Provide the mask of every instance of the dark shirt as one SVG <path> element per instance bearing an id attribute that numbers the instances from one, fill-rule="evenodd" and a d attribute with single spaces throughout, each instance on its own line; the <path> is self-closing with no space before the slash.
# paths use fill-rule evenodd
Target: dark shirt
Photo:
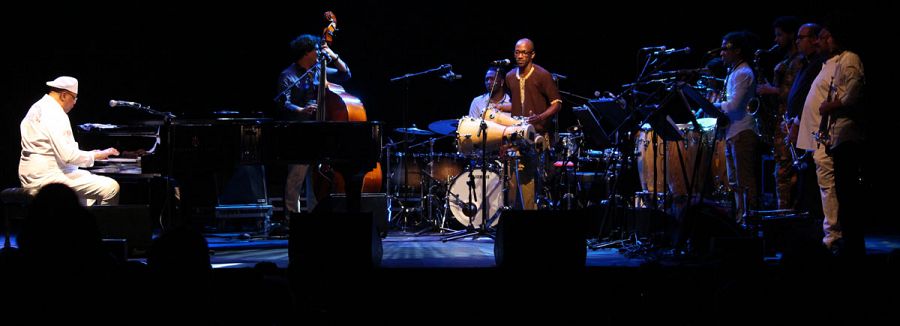
<path id="1" fill-rule="evenodd" d="M 528 75 L 528 71 L 522 71 L 520 74 L 525 81 L 524 88 L 524 106 L 523 104 L 519 81 L 517 74 L 518 68 L 514 69 L 507 73 L 506 78 L 507 93 L 510 94 L 512 107 L 510 112 L 514 116 L 519 116 L 526 117 L 539 114 L 545 112 L 554 100 L 559 100 L 560 96 L 557 86 L 549 72 L 540 66 L 533 64 L 534 70 L 526 80 L 524 76 Z M 534 125 L 536 131 L 541 132 L 549 130 L 552 126 L 552 118 L 541 121 L 541 122 Z"/>
<path id="2" fill-rule="evenodd" d="M 807 96 L 816 77 L 819 73 L 826 58 L 820 55 L 815 55 L 801 60 L 803 64 L 796 76 L 787 97 L 787 110 L 786 114 L 788 118 L 800 118 Z"/>
<path id="3" fill-rule="evenodd" d="M 292 89 L 279 99 L 279 109 L 276 115 L 279 119 L 286 120 L 311 120 L 315 119 L 315 114 L 304 114 L 291 109 L 290 103 L 302 107 L 316 102 L 319 79 L 318 69 L 313 69 L 308 76 L 304 76 L 305 69 L 294 63 L 281 72 L 278 84 L 278 93 L 282 92 L 296 83 Z M 333 68 L 326 68 L 327 78 L 329 82 L 342 82 L 348 80 L 351 75 L 349 71 L 345 72 L 341 72 L 337 69 Z"/>

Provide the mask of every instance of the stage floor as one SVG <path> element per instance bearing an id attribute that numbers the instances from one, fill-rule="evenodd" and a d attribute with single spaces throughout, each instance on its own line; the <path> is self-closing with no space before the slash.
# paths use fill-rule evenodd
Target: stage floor
<path id="1" fill-rule="evenodd" d="M 470 237 L 452 241 L 443 242 L 444 235 L 436 233 L 417 235 L 413 233 L 393 231 L 383 241 L 382 268 L 495 268 L 494 253 L 494 241 L 489 238 L 474 239 Z M 286 268 L 288 264 L 287 240 L 243 239 L 237 237 L 209 236 L 207 238 L 212 253 L 211 258 L 214 268 L 236 268 L 251 267 L 260 262 L 271 262 L 282 268 Z M 656 259 L 667 254 L 664 249 L 651 255 L 621 247 L 611 247 L 598 249 L 588 249 L 585 263 L 586 267 L 638 267 L 642 264 Z M 866 242 L 868 255 L 887 255 L 892 251 L 900 248 L 900 235 L 868 235 Z M 767 264 L 776 265 L 780 262 L 781 254 L 764 257 Z"/>

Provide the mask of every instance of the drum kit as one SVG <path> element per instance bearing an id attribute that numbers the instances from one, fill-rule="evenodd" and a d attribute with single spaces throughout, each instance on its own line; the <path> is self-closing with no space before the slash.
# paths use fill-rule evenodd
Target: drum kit
<path id="1" fill-rule="evenodd" d="M 517 157 L 511 153 L 500 153 L 509 149 L 532 145 L 536 137 L 535 128 L 523 120 L 493 109 L 487 109 L 480 118 L 464 116 L 458 119 L 441 120 L 430 123 L 427 130 L 415 127 L 397 128 L 393 130 L 414 141 L 401 148 L 399 143 L 390 143 L 385 147 L 388 167 L 387 187 L 392 203 L 399 203 L 399 213 L 389 218 L 395 226 L 405 230 L 414 223 L 425 228 L 416 233 L 454 231 L 458 228 L 479 229 L 497 226 L 500 212 L 505 208 L 509 181 L 503 167 Z M 445 139 L 453 139 L 453 152 L 435 150 L 435 145 Z M 481 131 L 483 120 L 486 129 Z"/>

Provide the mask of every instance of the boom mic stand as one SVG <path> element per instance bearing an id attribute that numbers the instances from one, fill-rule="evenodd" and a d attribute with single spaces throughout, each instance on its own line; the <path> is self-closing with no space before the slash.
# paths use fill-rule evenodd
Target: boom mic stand
<path id="1" fill-rule="evenodd" d="M 442 64 L 440 66 L 417 72 L 409 73 L 399 76 L 394 77 L 389 79 L 391 83 L 403 82 L 403 104 L 401 112 L 401 128 L 408 128 L 410 82 L 413 78 L 437 73 L 446 70 L 451 70 L 453 65 L 447 64 Z M 408 160 L 402 159 L 398 162 L 403 171 L 402 178 L 399 187 L 408 187 L 407 183 L 409 171 Z M 413 135 L 404 132 L 404 137 L 401 142 L 403 145 L 398 154 L 403 154 L 407 155 L 410 148 L 408 144 L 413 142 Z M 402 214 L 409 213 L 404 209 Z M 400 189 L 398 188 L 398 198 Z M 391 188 L 386 190 L 390 192 Z"/>

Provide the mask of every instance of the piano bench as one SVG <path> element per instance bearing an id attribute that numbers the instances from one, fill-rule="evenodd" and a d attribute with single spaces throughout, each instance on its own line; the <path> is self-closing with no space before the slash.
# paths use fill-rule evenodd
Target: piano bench
<path id="1" fill-rule="evenodd" d="M 16 187 L 3 189 L 0 193 L 0 201 L 2 203 L 5 216 L 12 218 L 24 218 L 27 213 L 27 207 L 34 198 L 34 194 L 22 188 Z"/>

